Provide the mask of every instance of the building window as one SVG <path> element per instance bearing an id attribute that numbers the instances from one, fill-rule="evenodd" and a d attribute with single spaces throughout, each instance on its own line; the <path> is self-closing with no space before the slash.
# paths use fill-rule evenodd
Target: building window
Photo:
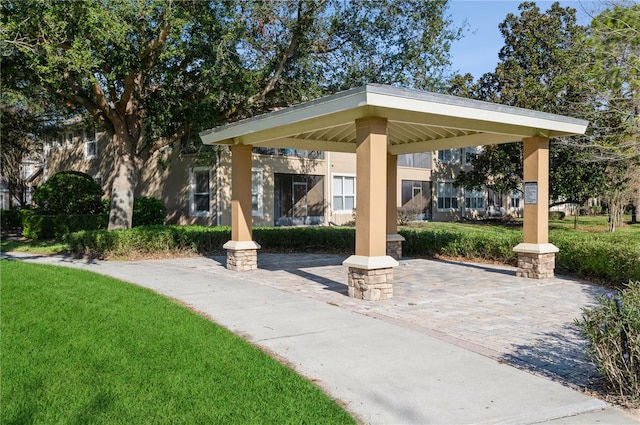
<path id="1" fill-rule="evenodd" d="M 333 208 L 334 212 L 349 213 L 351 214 L 356 205 L 356 195 L 355 197 L 356 189 L 355 176 L 341 175 L 333 175 Z"/>
<path id="2" fill-rule="evenodd" d="M 97 157 L 97 142 L 96 138 L 95 129 L 90 129 L 86 131 L 85 146 L 85 158 L 89 159 L 93 159 Z"/>
<path id="3" fill-rule="evenodd" d="M 479 155 L 480 151 L 480 147 L 467 147 L 469 148 L 464 148 L 464 165 L 472 165 L 472 163 L 473 159 L 477 157 Z"/>
<path id="4" fill-rule="evenodd" d="M 485 210 L 485 195 L 484 190 L 480 191 L 476 190 L 465 190 L 465 208 L 469 209 L 480 210 Z"/>
<path id="5" fill-rule="evenodd" d="M 98 174 L 93 176 L 93 180 L 102 188 L 103 188 L 104 181 L 103 176 L 102 176 Z"/>
<path id="6" fill-rule="evenodd" d="M 316 159 L 320 160 L 324 159 L 324 151 L 308 150 L 302 150 L 287 148 L 273 148 L 255 147 L 251 150 L 254 154 L 267 155 L 278 157 L 290 157 L 301 158 Z"/>
<path id="7" fill-rule="evenodd" d="M 252 216 L 263 216 L 263 172 L 262 168 L 252 168 Z"/>
<path id="8" fill-rule="evenodd" d="M 439 210 L 452 209 L 458 209 L 458 190 L 454 186 L 452 181 L 437 181 L 437 204 Z"/>
<path id="9" fill-rule="evenodd" d="M 431 152 L 424 152 L 422 153 L 406 154 L 398 155 L 398 160 L 397 165 L 403 167 L 407 167 L 427 169 L 431 169 Z"/>
<path id="10" fill-rule="evenodd" d="M 73 145 L 73 133 L 70 132 L 65 134 L 65 145 L 67 148 L 71 148 Z"/>
<path id="11" fill-rule="evenodd" d="M 438 151 L 438 161 L 442 163 L 446 163 L 453 164 L 458 163 L 460 159 L 460 153 L 459 149 L 450 149 L 448 150 L 442 150 Z"/>
<path id="12" fill-rule="evenodd" d="M 402 208 L 418 210 L 422 213 L 426 212 L 429 206 L 430 199 L 431 195 L 430 190 L 430 182 L 426 181 L 420 181 L 402 180 L 401 185 L 402 194 L 401 192 Z"/>
<path id="13" fill-rule="evenodd" d="M 196 167 L 191 169 L 190 174 L 190 196 L 189 200 L 190 204 L 189 208 L 190 216 L 203 217 L 207 217 L 211 216 L 211 169 L 208 167 Z"/>
<path id="14" fill-rule="evenodd" d="M 519 209 L 521 204 L 520 205 L 521 195 L 519 191 L 515 191 L 510 193 L 510 207 L 514 209 Z"/>

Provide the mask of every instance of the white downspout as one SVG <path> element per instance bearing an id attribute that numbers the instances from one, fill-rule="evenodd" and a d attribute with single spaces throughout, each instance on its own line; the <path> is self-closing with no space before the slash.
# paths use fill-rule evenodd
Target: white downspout
<path id="1" fill-rule="evenodd" d="M 326 150 L 326 164 L 327 168 L 326 175 L 326 190 L 325 195 L 327 199 L 325 211 L 325 224 L 329 225 L 331 221 L 332 196 L 331 190 L 332 186 L 331 161 L 331 152 Z"/>
<path id="2" fill-rule="evenodd" d="M 216 146 L 216 226 L 221 226 L 221 221 L 220 190 L 220 146 Z"/>

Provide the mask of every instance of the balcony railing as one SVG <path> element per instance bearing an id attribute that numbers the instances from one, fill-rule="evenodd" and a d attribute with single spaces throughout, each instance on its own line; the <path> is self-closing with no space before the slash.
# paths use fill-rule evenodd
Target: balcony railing
<path id="1" fill-rule="evenodd" d="M 301 150 L 285 148 L 271 148 L 253 147 L 253 153 L 263 155 L 268 155 L 278 157 L 289 157 L 307 159 L 324 159 L 324 152 L 315 150 Z"/>

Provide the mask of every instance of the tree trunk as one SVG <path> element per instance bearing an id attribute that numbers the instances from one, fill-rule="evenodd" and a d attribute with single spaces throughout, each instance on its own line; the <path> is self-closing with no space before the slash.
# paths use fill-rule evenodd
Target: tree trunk
<path id="1" fill-rule="evenodd" d="M 616 217 L 615 218 L 616 214 L 615 212 L 616 210 L 616 206 L 610 201 L 609 200 L 608 207 L 608 230 L 611 234 L 615 231 Z"/>
<path id="2" fill-rule="evenodd" d="M 619 208 L 618 213 L 618 227 L 622 228 L 623 226 L 624 228 L 624 214 L 626 205 L 624 204 Z"/>
<path id="3" fill-rule="evenodd" d="M 112 141 L 116 147 L 115 162 L 114 167 L 115 175 L 112 186 L 108 230 L 123 229 L 131 228 L 132 226 L 134 195 L 137 182 L 137 172 L 135 158 L 131 151 L 132 145 L 126 132 L 121 129 L 112 136 Z"/>

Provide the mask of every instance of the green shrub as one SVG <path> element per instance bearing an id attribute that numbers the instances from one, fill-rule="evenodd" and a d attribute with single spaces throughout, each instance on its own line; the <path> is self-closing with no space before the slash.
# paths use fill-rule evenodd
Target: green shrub
<path id="1" fill-rule="evenodd" d="M 422 229 L 420 230 L 400 230 L 399 232 L 405 239 L 403 246 L 403 253 L 408 256 L 431 257 L 439 255 L 444 255 L 452 257 L 463 257 L 471 259 L 481 259 L 502 262 L 515 265 L 518 256 L 511 249 L 520 242 L 521 236 L 517 233 L 497 231 L 492 229 L 476 232 L 472 232 Z"/>
<path id="2" fill-rule="evenodd" d="M 566 215 L 564 212 L 560 211 L 550 211 L 549 214 L 549 220 L 562 220 L 564 219 Z"/>
<path id="3" fill-rule="evenodd" d="M 620 287 L 630 281 L 640 280 L 640 244 L 624 238 L 616 238 L 612 234 L 606 239 L 590 234 L 574 234 L 552 234 L 549 241 L 560 249 L 556 256 L 556 272 L 560 274 L 567 274 L 614 285 Z"/>
<path id="4" fill-rule="evenodd" d="M 222 245 L 232 237 L 228 227 L 182 226 L 150 226 L 115 232 L 83 232 L 68 236 L 73 251 L 80 255 L 125 257 L 132 254 L 166 253 L 184 251 L 203 253 L 222 252 Z M 550 234 L 550 241 L 561 250 L 556 256 L 556 272 L 620 286 L 631 280 L 640 280 L 640 244 L 634 239 L 619 235 L 582 233 L 555 231 Z M 403 253 L 409 257 L 434 257 L 440 255 L 501 262 L 516 266 L 518 256 L 512 249 L 523 240 L 521 229 L 482 225 L 458 227 L 450 225 L 445 228 L 400 229 L 399 233 L 404 236 Z M 355 249 L 355 229 L 346 227 L 264 227 L 253 229 L 253 239 L 262 246 L 261 252 L 309 252 L 351 254 Z"/>
<path id="5" fill-rule="evenodd" d="M 33 214 L 33 211 L 29 209 L 22 209 L 20 210 L 2 210 L 0 213 L 0 225 L 3 230 L 10 229 L 15 229 L 22 228 L 24 219 L 29 215 Z"/>
<path id="6" fill-rule="evenodd" d="M 148 226 L 115 231 L 82 231 L 67 235 L 65 239 L 73 254 L 83 256 L 104 256 L 125 257 L 139 254 L 188 252 L 201 253 L 222 252 L 222 246 L 231 239 L 231 229 L 227 227 L 183 226 Z M 253 239 L 262 246 L 262 252 L 313 252 L 336 253 L 353 253 L 355 245 L 355 233 L 353 228 L 325 227 L 300 227 L 282 228 L 266 227 L 253 229 Z"/>
<path id="7" fill-rule="evenodd" d="M 101 187 L 87 174 L 73 171 L 64 171 L 55 174 L 36 190 L 33 196 L 33 201 L 41 212 L 48 215 L 63 214 L 96 214 L 102 212 L 102 203 L 101 198 L 103 194 Z"/>
<path id="8" fill-rule="evenodd" d="M 597 364 L 601 373 L 606 379 L 611 391 L 636 403 L 640 401 L 640 281 L 630 282 L 624 290 L 616 294 L 609 294 L 598 298 L 598 307 L 583 309 L 583 319 L 576 321 L 589 343 L 587 353 Z"/>
<path id="9" fill-rule="evenodd" d="M 163 202 L 159 199 L 152 197 L 142 197 L 134 199 L 133 212 L 133 227 L 155 225 L 163 225 L 166 215 L 166 208 Z"/>
<path id="10" fill-rule="evenodd" d="M 100 230 L 90 231 L 81 231 L 66 235 L 65 239 L 72 253 L 79 256 L 101 257 L 105 256 L 118 257 L 128 257 L 138 255 L 186 252 L 203 253 L 221 251 L 223 246 L 231 237 L 231 231 L 229 227 L 182 226 L 146 226 L 137 228 L 109 231 Z"/>
<path id="11" fill-rule="evenodd" d="M 78 215 L 48 215 L 30 214 L 24 218 L 23 236 L 32 239 L 57 239 L 68 233 L 86 229 L 106 229 L 108 224 L 108 216 L 104 214 Z"/>
<path id="12" fill-rule="evenodd" d="M 355 249 L 355 229 L 347 227 L 262 227 L 253 230 L 253 238 L 257 243 L 261 245 L 263 251 L 282 252 L 310 252 L 333 253 L 353 253 Z"/>

